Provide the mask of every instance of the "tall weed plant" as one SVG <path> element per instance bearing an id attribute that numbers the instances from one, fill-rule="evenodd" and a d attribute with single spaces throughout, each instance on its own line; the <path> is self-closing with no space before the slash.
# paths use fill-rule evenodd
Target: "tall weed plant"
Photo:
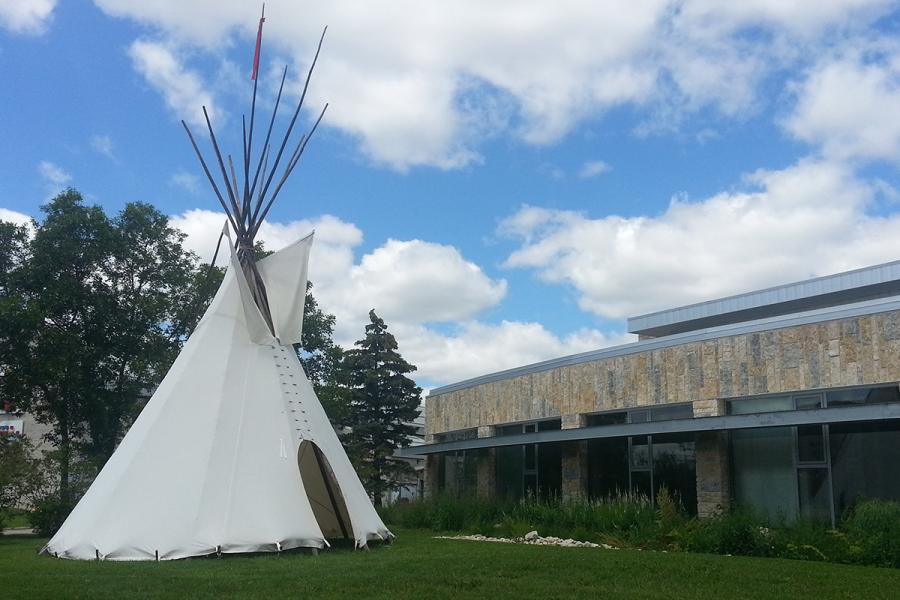
<path id="1" fill-rule="evenodd" d="M 393 505 L 380 510 L 386 523 L 408 528 L 427 529 L 439 532 L 474 533 L 504 537 L 520 537 L 534 529 L 542 535 L 606 543 L 621 547 L 769 557 L 900 567 L 900 503 L 875 500 L 859 502 L 837 529 L 821 523 L 806 521 L 770 526 L 766 519 L 748 508 L 738 507 L 711 518 L 700 519 L 687 516 L 675 497 L 662 488 L 654 503 L 644 495 L 618 494 L 600 499 L 577 498 L 573 499 L 527 497 L 517 501 L 439 495 L 424 501 Z"/>
<path id="2" fill-rule="evenodd" d="M 880 500 L 870 500 L 859 504 L 851 511 L 845 522 L 845 530 L 852 546 L 853 558 L 858 562 L 888 567 L 900 567 L 900 503 Z"/>

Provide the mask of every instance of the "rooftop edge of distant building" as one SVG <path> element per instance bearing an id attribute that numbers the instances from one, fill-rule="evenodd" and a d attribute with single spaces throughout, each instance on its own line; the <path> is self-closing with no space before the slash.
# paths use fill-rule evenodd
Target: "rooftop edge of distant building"
<path id="1" fill-rule="evenodd" d="M 900 294 L 900 260 L 735 295 L 633 317 L 627 320 L 627 331 L 644 337 L 658 337 L 732 324 L 873 300 Z"/>

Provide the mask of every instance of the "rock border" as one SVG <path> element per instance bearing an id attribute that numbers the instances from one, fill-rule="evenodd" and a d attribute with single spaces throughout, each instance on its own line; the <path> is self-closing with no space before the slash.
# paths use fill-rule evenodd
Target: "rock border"
<path id="1" fill-rule="evenodd" d="M 495 537 L 486 536 L 481 534 L 449 536 L 435 536 L 435 539 L 441 539 L 475 541 L 499 543 L 565 547 L 584 548 L 600 548 L 608 550 L 616 550 L 619 548 L 603 543 L 596 543 L 585 541 L 580 541 L 569 538 L 565 539 L 551 536 L 544 537 L 539 535 L 538 531 L 530 531 L 522 537 L 511 538 Z"/>

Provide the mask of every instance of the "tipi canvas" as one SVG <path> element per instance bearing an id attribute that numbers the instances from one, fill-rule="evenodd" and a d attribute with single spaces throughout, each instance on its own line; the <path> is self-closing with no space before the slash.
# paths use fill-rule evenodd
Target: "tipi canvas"
<path id="1" fill-rule="evenodd" d="M 230 265 L 218 292 L 182 352 L 110 460 L 44 551 L 61 559 L 162 560 L 221 553 L 276 551 L 298 547 L 323 548 L 328 537 L 351 537 L 359 548 L 371 540 L 391 537 L 369 500 L 302 368 L 292 344 L 299 341 L 305 294 L 307 264 L 312 235 L 255 263 L 267 296 L 271 328 L 261 313 L 232 244 Z"/>

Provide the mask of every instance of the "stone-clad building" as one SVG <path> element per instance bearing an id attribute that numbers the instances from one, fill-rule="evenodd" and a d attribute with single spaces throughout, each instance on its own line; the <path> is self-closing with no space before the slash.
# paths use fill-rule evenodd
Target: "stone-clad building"
<path id="1" fill-rule="evenodd" d="M 628 319 L 629 331 L 640 336 L 636 343 L 569 356 L 479 377 L 433 390 L 426 400 L 426 444 L 413 451 L 427 456 L 426 491 L 516 498 L 527 494 L 600 497 L 630 490 L 653 498 L 663 485 L 679 497 L 687 510 L 705 517 L 734 503 L 751 506 L 775 519 L 805 517 L 835 521 L 858 497 L 900 498 L 900 261 Z"/>

